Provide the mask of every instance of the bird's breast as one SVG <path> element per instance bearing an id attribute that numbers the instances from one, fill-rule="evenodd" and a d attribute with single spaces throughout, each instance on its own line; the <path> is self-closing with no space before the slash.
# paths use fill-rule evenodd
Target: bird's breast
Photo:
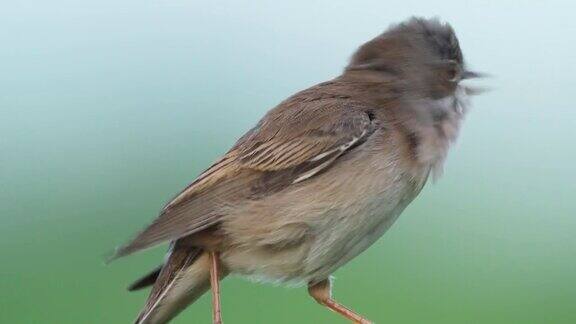
<path id="1" fill-rule="evenodd" d="M 305 282 L 326 276 L 367 248 L 389 228 L 409 202 L 415 197 L 425 180 L 425 176 L 417 180 L 407 169 L 392 141 L 381 142 L 376 136 L 355 151 L 345 157 L 326 172 L 298 184 L 288 190 L 276 193 L 268 197 L 233 208 L 223 224 L 225 231 L 229 238 L 229 247 L 223 256 L 225 262 L 232 271 L 261 280 L 287 282 Z"/>

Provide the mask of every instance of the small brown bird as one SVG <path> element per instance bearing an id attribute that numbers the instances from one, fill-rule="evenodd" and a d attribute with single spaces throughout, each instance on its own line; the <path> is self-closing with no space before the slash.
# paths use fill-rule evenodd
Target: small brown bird
<path id="1" fill-rule="evenodd" d="M 268 281 L 308 284 L 309 294 L 319 303 L 355 322 L 370 323 L 366 319 L 332 299 L 330 275 L 375 242 L 392 224 L 404 209 L 418 194 L 430 175 L 439 173 L 450 145 L 455 139 L 465 111 L 466 96 L 473 92 L 459 81 L 479 75 L 466 70 L 459 44 L 452 28 L 436 19 L 412 18 L 387 30 L 358 49 L 341 75 L 291 96 L 269 112 L 224 155 L 164 207 L 159 217 L 130 242 L 117 250 L 115 257 L 121 257 L 166 241 L 171 242 L 168 254 L 162 265 L 129 287 L 133 291 L 153 284 L 149 298 L 135 323 L 166 323 L 212 287 L 214 323 L 221 323 L 219 280 L 232 273 Z"/>

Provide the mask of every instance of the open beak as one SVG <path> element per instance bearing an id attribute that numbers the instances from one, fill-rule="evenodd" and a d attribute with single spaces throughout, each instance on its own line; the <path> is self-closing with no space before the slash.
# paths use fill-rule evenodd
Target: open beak
<path id="1" fill-rule="evenodd" d="M 480 95 L 488 92 L 492 90 L 491 88 L 475 86 L 465 86 L 464 89 L 466 95 L 473 96 Z"/>
<path id="2" fill-rule="evenodd" d="M 460 77 L 462 78 L 460 79 L 469 79 L 480 78 L 484 78 L 489 77 L 489 75 L 485 73 L 471 71 L 465 70 L 467 71 L 463 71 Z"/>
<path id="3" fill-rule="evenodd" d="M 471 96 L 478 95 L 485 93 L 491 90 L 491 88 L 480 86 L 472 86 L 467 84 L 463 87 L 466 94 Z M 486 73 L 477 72 L 466 70 L 461 73 L 460 79 L 463 80 L 472 79 L 485 78 L 490 77 L 490 75 Z"/>

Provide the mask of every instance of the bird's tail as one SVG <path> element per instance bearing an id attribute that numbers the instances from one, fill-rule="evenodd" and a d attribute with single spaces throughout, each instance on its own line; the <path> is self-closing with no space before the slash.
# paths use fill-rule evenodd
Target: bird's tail
<path id="1" fill-rule="evenodd" d="M 179 247 L 175 243 L 167 260 L 157 276 L 153 287 L 144 308 L 136 319 L 135 324 L 156 324 L 167 323 L 188 305 L 194 302 L 208 290 L 210 286 L 210 262 L 208 253 L 199 248 Z M 156 275 L 154 271 L 140 280 L 146 283 L 153 281 Z"/>

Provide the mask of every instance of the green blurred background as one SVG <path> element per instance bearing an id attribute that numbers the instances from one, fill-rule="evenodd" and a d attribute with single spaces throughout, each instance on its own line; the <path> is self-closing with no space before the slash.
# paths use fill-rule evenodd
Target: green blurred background
<path id="1" fill-rule="evenodd" d="M 447 165 L 445 175 L 435 185 L 430 183 L 389 232 L 376 245 L 336 273 L 335 297 L 379 323 L 576 323 L 576 108 L 572 98 L 576 72 L 574 4 L 570 1 L 329 1 L 239 2 L 68 0 L 24 0 L 0 3 L 0 303 L 0 323 L 131 323 L 146 298 L 146 292 L 128 293 L 124 289 L 129 282 L 161 262 L 165 246 L 104 266 L 103 256 L 150 221 L 165 202 L 221 154 L 268 109 L 293 92 L 338 75 L 354 49 L 392 24 L 413 15 L 440 16 L 454 26 L 470 66 L 495 76 L 483 82 L 495 90 L 476 99 Z M 346 323 L 337 316 L 314 304 L 304 290 L 249 283 L 240 278 L 227 278 L 222 286 L 225 323 Z M 174 323 L 209 323 L 211 304 L 207 295 L 177 318 Z"/>

